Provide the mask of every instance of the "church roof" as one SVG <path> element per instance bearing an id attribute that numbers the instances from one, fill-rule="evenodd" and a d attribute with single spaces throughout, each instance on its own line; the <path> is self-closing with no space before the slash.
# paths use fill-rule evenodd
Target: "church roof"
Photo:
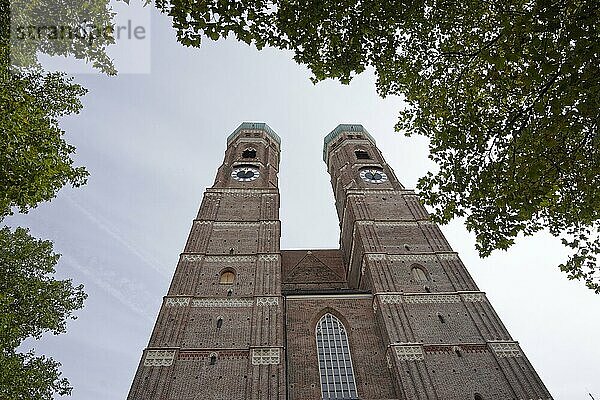
<path id="1" fill-rule="evenodd" d="M 327 164 L 328 160 L 328 148 L 329 144 L 335 140 L 338 136 L 345 132 L 359 132 L 363 134 L 374 144 L 376 144 L 375 140 L 362 125 L 358 124 L 340 124 L 332 131 L 326 136 L 324 140 L 323 155 L 323 159 Z"/>
<path id="2" fill-rule="evenodd" d="M 269 127 L 266 123 L 256 122 L 242 122 L 238 128 L 230 135 L 227 140 L 228 146 L 232 140 L 243 130 L 261 130 L 265 132 L 274 140 L 279 144 L 281 144 L 281 140 L 280 138 L 273 129 Z"/>

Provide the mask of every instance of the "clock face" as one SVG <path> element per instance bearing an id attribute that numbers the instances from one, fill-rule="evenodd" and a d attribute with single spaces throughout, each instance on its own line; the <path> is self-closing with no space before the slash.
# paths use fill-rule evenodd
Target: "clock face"
<path id="1" fill-rule="evenodd" d="M 250 166 L 241 166 L 239 167 L 235 167 L 232 172 L 231 176 L 236 180 L 242 182 L 247 182 L 256 180 L 260 174 L 258 168 Z"/>
<path id="2" fill-rule="evenodd" d="M 364 181 L 377 184 L 385 182 L 389 179 L 383 170 L 379 168 L 368 168 L 360 170 L 360 176 Z"/>

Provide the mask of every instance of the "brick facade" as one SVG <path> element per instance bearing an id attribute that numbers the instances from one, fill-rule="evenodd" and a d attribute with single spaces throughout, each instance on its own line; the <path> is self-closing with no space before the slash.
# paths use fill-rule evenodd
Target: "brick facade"
<path id="1" fill-rule="evenodd" d="M 229 137 L 224 163 L 220 166 L 213 187 L 207 189 L 147 347 L 144 351 L 128 397 L 128 400 L 239 399 L 321 400 L 321 382 L 329 379 L 319 358 L 316 328 L 323 315 L 332 315 L 340 322 L 351 360 L 351 374 L 357 397 L 364 400 L 463 399 L 551 399 L 550 394 L 458 257 L 414 194 L 402 186 L 369 135 L 360 125 L 341 125 L 325 138 L 324 156 L 331 178 L 341 230 L 339 250 L 280 250 L 279 193 L 278 189 L 279 137 L 265 124 L 244 123 Z M 233 273 L 233 282 L 225 281 L 226 273 Z"/>

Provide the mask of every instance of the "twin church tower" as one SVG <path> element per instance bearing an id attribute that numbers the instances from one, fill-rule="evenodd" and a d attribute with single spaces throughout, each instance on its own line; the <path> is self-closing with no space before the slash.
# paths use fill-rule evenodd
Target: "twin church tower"
<path id="1" fill-rule="evenodd" d="M 219 167 L 214 185 L 206 190 L 148 344 L 142 355 L 129 395 L 128 400 L 299 400 L 340 399 L 382 400 L 546 400 L 552 398 L 533 368 L 444 237 L 413 191 L 403 188 L 371 137 L 361 125 L 340 125 L 325 138 L 323 157 L 330 174 L 341 231 L 340 250 L 280 250 L 278 171 L 281 139 L 264 123 L 243 123 L 229 136 L 223 164 Z"/>

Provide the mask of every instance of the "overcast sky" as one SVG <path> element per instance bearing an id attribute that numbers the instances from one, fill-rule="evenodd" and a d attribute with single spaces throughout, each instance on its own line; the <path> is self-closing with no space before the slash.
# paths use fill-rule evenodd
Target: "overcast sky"
<path id="1" fill-rule="evenodd" d="M 185 241 L 205 188 L 211 186 L 218 166 L 222 163 L 227 137 L 242 121 L 267 122 L 283 139 L 280 172 L 282 249 L 337 248 L 339 231 L 331 186 L 322 155 L 323 137 L 340 123 L 361 123 L 373 135 L 384 156 L 406 188 L 414 188 L 417 179 L 434 166 L 427 158 L 427 142 L 420 137 L 407 138 L 393 131 L 401 101 L 397 98 L 380 99 L 375 93 L 373 73 L 367 71 L 347 86 L 329 80 L 313 86 L 307 69 L 292 62 L 290 53 L 269 49 L 260 52 L 234 41 L 205 42 L 200 49 L 187 49 L 177 43 L 168 19 L 153 11 L 150 25 L 147 8 L 136 16 L 149 30 L 139 57 L 139 69 L 151 72 L 110 77 L 94 74 L 77 74 L 76 80 L 89 89 L 81 115 L 66 118 L 61 126 L 68 132 L 67 140 L 77 147 L 77 162 L 87 167 L 91 174 L 88 184 L 80 189 L 63 189 L 56 199 L 23 216 L 8 219 L 8 224 L 28 226 L 36 237 L 51 239 L 62 256 L 58 269 L 60 277 L 72 277 L 76 283 L 83 283 L 89 296 L 76 321 L 69 322 L 67 335 L 47 336 L 32 346 L 62 362 L 62 370 L 74 386 L 73 400 L 104 400 L 125 398 Z M 589 393 L 600 399 L 599 297 L 579 283 L 569 281 L 556 267 L 567 255 L 558 240 L 545 233 L 521 240 L 507 252 L 497 253 L 481 261 L 474 250 L 474 237 L 457 221 L 441 228 L 512 334 L 519 343 L 556 400 L 590 399 Z"/>

